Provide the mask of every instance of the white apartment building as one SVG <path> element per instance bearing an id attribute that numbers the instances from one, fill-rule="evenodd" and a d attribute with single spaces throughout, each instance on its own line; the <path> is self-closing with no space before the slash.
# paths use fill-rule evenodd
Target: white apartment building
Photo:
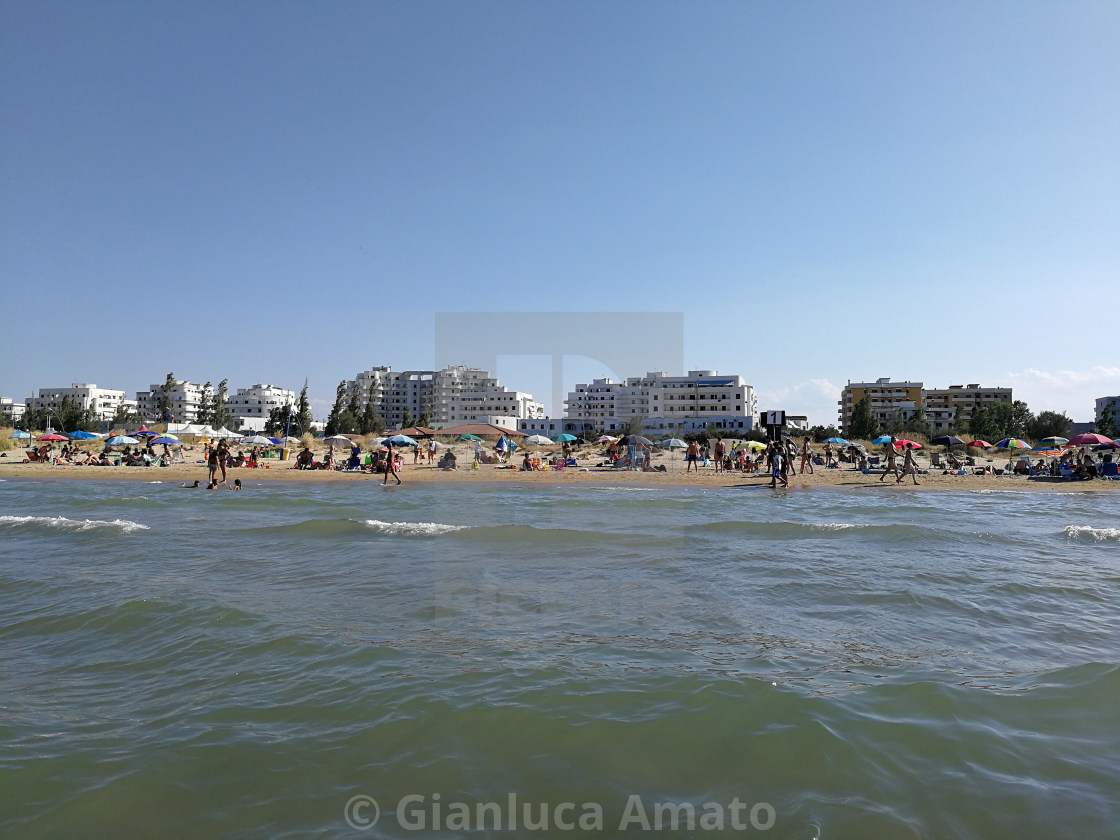
<path id="1" fill-rule="evenodd" d="M 614 383 L 609 378 L 597 379 L 588 384 L 577 384 L 566 400 L 565 432 L 595 431 L 614 433 L 620 431 L 636 418 L 641 418 L 643 431 L 657 435 L 665 433 L 679 434 L 716 428 L 749 431 L 758 424 L 757 399 L 753 388 L 739 375 L 721 375 L 715 370 L 695 370 L 684 376 L 669 376 L 663 372 L 648 372 L 645 376 L 627 378 L 624 382 Z"/>
<path id="2" fill-rule="evenodd" d="M 11 422 L 17 422 L 23 417 L 27 407 L 25 403 L 16 403 L 12 397 L 0 397 L 0 413 L 6 421 L 10 418 Z"/>
<path id="3" fill-rule="evenodd" d="M 267 384 L 257 384 L 247 388 L 238 388 L 236 394 L 227 398 L 227 406 L 234 418 L 232 428 L 245 431 L 263 432 L 271 411 L 280 406 L 294 405 L 296 397 L 294 391 Z"/>
<path id="4" fill-rule="evenodd" d="M 71 402 L 79 402 L 84 410 L 90 410 L 100 420 L 111 420 L 122 403 L 128 406 L 124 391 L 100 388 L 94 383 L 74 383 L 70 388 L 41 388 L 38 395 L 26 398 L 26 408 L 35 411 L 44 409 L 56 411 L 61 408 L 63 400 L 69 396 Z"/>
<path id="5" fill-rule="evenodd" d="M 170 411 L 177 423 L 191 423 L 196 419 L 204 388 L 187 380 L 174 380 L 174 386 L 168 395 L 170 400 Z M 164 383 L 151 384 L 149 390 L 136 392 L 136 401 L 140 417 L 146 421 L 159 421 L 159 403 L 164 387 Z"/>
<path id="6" fill-rule="evenodd" d="M 509 390 L 487 371 L 463 365 L 453 365 L 438 371 L 424 370 L 393 372 L 389 366 L 376 367 L 358 374 L 355 379 L 347 382 L 348 388 L 358 390 L 361 405 L 373 401 L 379 415 L 390 428 L 403 426 L 407 415 L 416 424 L 425 413 L 432 428 L 439 428 L 469 423 L 489 423 L 495 418 L 509 418 L 512 422 L 495 423 L 506 428 L 515 428 L 517 419 L 543 417 L 543 405 L 533 401 L 531 394 Z"/>
<path id="7" fill-rule="evenodd" d="M 946 389 L 926 389 L 923 393 L 923 408 L 933 433 L 943 433 L 955 428 L 959 409 L 961 423 L 966 422 L 971 419 L 973 411 L 979 407 L 1001 402 L 1010 404 L 1012 400 L 1012 389 L 984 387 L 978 384 L 968 384 L 967 386 L 951 385 Z"/>

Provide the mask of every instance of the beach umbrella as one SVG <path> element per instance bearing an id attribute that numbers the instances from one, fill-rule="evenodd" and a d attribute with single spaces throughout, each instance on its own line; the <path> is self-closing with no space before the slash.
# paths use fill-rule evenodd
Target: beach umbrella
<path id="1" fill-rule="evenodd" d="M 737 445 L 735 448 L 744 448 L 748 450 L 760 451 L 767 449 L 766 444 L 756 441 L 746 441 Z"/>
<path id="2" fill-rule="evenodd" d="M 419 444 L 412 438 L 401 434 L 397 434 L 385 439 L 384 443 L 396 446 L 418 446 Z M 476 440 L 480 440 L 480 438 L 475 438 Z"/>
<path id="3" fill-rule="evenodd" d="M 472 434 L 462 434 L 458 436 L 458 440 L 463 441 L 480 441 L 481 438 Z"/>
<path id="4" fill-rule="evenodd" d="M 687 448 L 687 443 L 682 440 L 674 438 L 669 438 L 660 442 L 660 446 L 671 449 L 670 450 L 678 448 Z"/>
<path id="5" fill-rule="evenodd" d="M 180 439 L 174 434 L 168 433 L 164 433 L 158 437 L 167 438 L 172 440 L 176 442 L 180 442 Z"/>
<path id="6" fill-rule="evenodd" d="M 254 446 L 269 446 L 273 445 L 272 439 L 259 435 L 253 435 L 253 436 L 246 438 L 241 442 L 245 445 Z"/>
<path id="7" fill-rule="evenodd" d="M 991 448 L 992 444 L 982 440 L 977 439 L 970 442 L 965 445 L 969 447 L 982 448 Z"/>
<path id="8" fill-rule="evenodd" d="M 871 444 L 878 445 L 882 445 L 890 442 L 892 438 L 888 435 L 881 435 L 873 440 Z"/>
<path id="9" fill-rule="evenodd" d="M 160 436 L 149 441 L 150 446 L 162 445 L 177 446 L 181 446 L 183 445 L 181 441 L 174 437 L 166 436 Z"/>
<path id="10" fill-rule="evenodd" d="M 923 447 L 921 444 L 911 440 L 905 439 L 900 439 L 895 442 L 894 447 L 899 450 L 906 448 L 908 444 L 914 449 L 922 449 Z"/>
<path id="11" fill-rule="evenodd" d="M 838 437 L 829 437 L 822 442 L 826 443 L 830 443 L 837 444 L 846 445 L 849 443 L 845 439 Z M 889 438 L 886 439 L 889 440 Z"/>
<path id="12" fill-rule="evenodd" d="M 161 433 L 148 430 L 145 426 L 141 426 L 141 428 L 135 432 L 131 432 L 130 436 L 135 437 L 141 437 L 154 438 L 159 437 Z"/>
<path id="13" fill-rule="evenodd" d="M 97 435 L 83 430 L 79 430 L 69 434 L 69 437 L 73 440 L 85 441 L 86 440 L 97 439 Z"/>
<path id="14" fill-rule="evenodd" d="M 574 441 L 578 439 L 570 434 L 564 433 L 556 436 L 554 439 L 557 442 Z"/>
<path id="15" fill-rule="evenodd" d="M 267 439 L 271 445 L 278 446 L 283 446 L 283 441 L 277 438 L 269 437 Z"/>
<path id="16" fill-rule="evenodd" d="M 1030 444 L 1020 439 L 1010 438 L 1006 438 L 995 444 L 995 448 L 1000 449 L 1031 449 Z"/>
<path id="17" fill-rule="evenodd" d="M 109 438 L 106 442 L 107 446 L 129 446 L 139 444 L 139 439 L 130 436 L 122 435 L 116 435 Z"/>
<path id="18" fill-rule="evenodd" d="M 11 436 L 10 434 L 10 439 L 28 439 L 32 436 L 28 432 L 20 430 L 15 430 Z"/>
<path id="19" fill-rule="evenodd" d="M 301 440 L 290 436 L 284 439 L 284 443 L 297 444 L 301 443 Z"/>
<path id="20" fill-rule="evenodd" d="M 1055 448 L 1069 443 L 1069 439 L 1062 437 L 1053 436 L 1044 438 L 1038 442 L 1040 446 L 1044 444 L 1049 445 L 1050 448 Z"/>
<path id="21" fill-rule="evenodd" d="M 949 447 L 956 445 L 962 445 L 966 442 L 957 437 L 949 435 L 943 435 L 935 438 L 931 440 L 931 444 Z"/>
<path id="22" fill-rule="evenodd" d="M 539 434 L 534 434 L 524 439 L 522 444 L 535 446 L 538 445 L 543 446 L 552 445 L 553 441 L 547 437 Z"/>
<path id="23" fill-rule="evenodd" d="M 67 441 L 70 439 L 65 436 L 54 433 L 47 433 L 36 439 L 40 441 L 54 442 Z"/>
<path id="24" fill-rule="evenodd" d="M 350 439 L 342 435 L 334 435 L 324 439 L 324 443 L 328 445 L 337 447 L 342 446 L 350 447 L 351 443 L 352 443 Z"/>
<path id="25" fill-rule="evenodd" d="M 1099 434 L 1091 433 L 1084 433 L 1076 436 L 1068 441 L 1068 444 L 1072 446 L 1095 445 L 1105 445 L 1113 443 L 1111 439 Z"/>
<path id="26" fill-rule="evenodd" d="M 653 445 L 652 441 L 640 435 L 625 435 L 620 441 L 623 445 L 630 446 L 646 445 L 651 446 Z"/>
<path id="27" fill-rule="evenodd" d="M 615 439 L 614 437 L 605 435 L 601 435 L 600 437 L 595 440 L 595 443 L 613 442 Z"/>

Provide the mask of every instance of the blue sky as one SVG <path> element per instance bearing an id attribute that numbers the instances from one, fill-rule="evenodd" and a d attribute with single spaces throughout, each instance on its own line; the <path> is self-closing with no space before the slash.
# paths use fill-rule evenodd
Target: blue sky
<path id="1" fill-rule="evenodd" d="M 843 383 L 887 376 L 941 386 L 973 382 L 1011 387 L 1036 410 L 1057 409 L 1087 420 L 1095 396 L 1120 393 L 1116 295 L 1120 290 L 1120 9 L 1118 3 L 597 3 L 33 3 L 0 1 L 0 273 L 6 300 L 0 394 L 21 399 L 38 387 L 84 381 L 135 392 L 173 372 L 196 381 L 275 382 L 329 401 L 338 381 L 378 363 L 413 369 L 433 364 L 434 311 L 667 311 L 684 313 L 684 366 L 740 373 L 761 392 L 760 403 L 831 422 Z M 551 367 L 546 361 L 502 356 L 502 383 L 551 400 Z M 573 353 L 564 366 L 564 385 L 613 372 Z"/>

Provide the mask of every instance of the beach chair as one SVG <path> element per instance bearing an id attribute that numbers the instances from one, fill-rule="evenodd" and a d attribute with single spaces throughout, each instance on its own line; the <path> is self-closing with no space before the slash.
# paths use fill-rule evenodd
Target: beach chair
<path id="1" fill-rule="evenodd" d="M 940 453 L 932 453 L 930 457 L 930 468 L 942 468 L 943 466 Z"/>
<path id="2" fill-rule="evenodd" d="M 1099 477 L 1108 480 L 1120 480 L 1120 467 L 1117 463 L 1111 462 L 1107 462 L 1100 465 L 1099 470 Z"/>
<path id="3" fill-rule="evenodd" d="M 1062 478 L 1069 480 L 1077 480 L 1078 476 L 1074 472 L 1068 464 L 1063 463 L 1059 465 L 1059 471 Z"/>

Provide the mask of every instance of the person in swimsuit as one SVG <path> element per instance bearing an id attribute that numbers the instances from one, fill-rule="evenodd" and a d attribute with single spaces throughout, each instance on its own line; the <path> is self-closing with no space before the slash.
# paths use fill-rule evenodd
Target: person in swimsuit
<path id="1" fill-rule="evenodd" d="M 888 474 L 893 474 L 899 482 L 901 479 L 897 466 L 897 452 L 895 446 L 896 438 L 892 435 L 890 440 L 884 444 L 884 456 L 887 462 L 887 466 L 883 475 L 881 476 L 880 481 L 884 481 Z"/>
<path id="2" fill-rule="evenodd" d="M 396 468 L 393 445 L 390 441 L 386 443 L 387 449 L 386 457 L 385 474 L 383 485 L 387 483 L 390 473 L 396 479 L 397 485 L 401 485 L 402 483 Z"/>

